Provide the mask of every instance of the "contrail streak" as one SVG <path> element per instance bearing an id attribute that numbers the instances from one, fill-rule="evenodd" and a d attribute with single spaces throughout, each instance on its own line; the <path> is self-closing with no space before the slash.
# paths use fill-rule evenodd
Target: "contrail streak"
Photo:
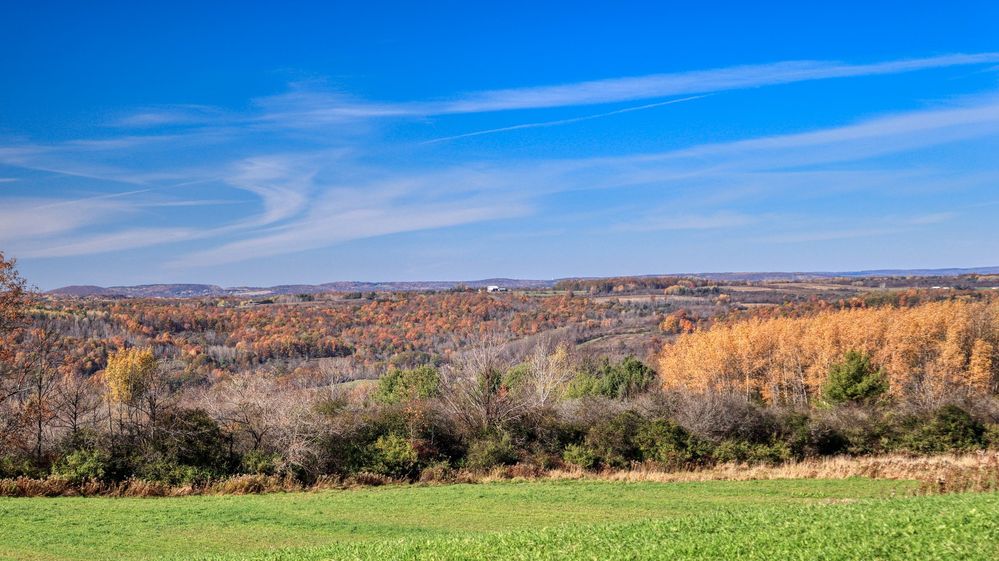
<path id="1" fill-rule="evenodd" d="M 575 123 L 585 121 L 631 112 L 649 109 L 708 97 L 714 94 L 706 94 L 677 99 L 621 109 L 602 113 L 572 118 L 557 120 L 522 124 L 505 127 L 477 131 L 424 141 L 420 144 L 430 144 L 471 137 L 516 130 L 556 126 Z"/>

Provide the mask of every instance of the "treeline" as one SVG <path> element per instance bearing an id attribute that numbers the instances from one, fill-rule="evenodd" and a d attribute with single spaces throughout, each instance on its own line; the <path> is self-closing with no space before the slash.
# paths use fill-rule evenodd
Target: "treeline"
<path id="1" fill-rule="evenodd" d="M 685 277 L 665 276 L 663 277 L 618 277 L 594 279 L 565 279 L 556 283 L 555 289 L 559 290 L 597 294 L 624 293 L 645 290 L 672 290 L 671 294 L 696 293 L 710 293 L 710 291 L 718 291 L 719 282 L 695 277 Z"/>
<path id="2" fill-rule="evenodd" d="M 665 392 L 656 373 L 634 357 L 618 362 L 580 360 L 567 345 L 545 341 L 523 356 L 504 355 L 494 347 L 475 348 L 445 364 L 390 370 L 374 382 L 332 382 L 322 386 L 294 387 L 258 372 L 233 375 L 200 393 L 175 393 L 162 384 L 163 367 L 148 349 L 133 348 L 116 352 L 94 384 L 64 389 L 57 381 L 49 394 L 26 386 L 24 397 L 5 404 L 3 417 L 14 430 L 3 442 L 0 478 L 26 477 L 51 479 L 62 489 L 139 480 L 170 486 L 202 486 L 241 474 L 274 476 L 306 483 L 337 478 L 379 477 L 400 480 L 445 480 L 457 470 L 485 471 L 499 466 L 526 465 L 532 473 L 551 468 L 626 469 L 640 464 L 666 470 L 694 469 L 722 463 L 776 464 L 799 459 L 844 454 L 964 452 L 999 446 L 999 422 L 994 401 L 981 394 L 922 407 L 884 400 L 888 386 L 866 356 L 855 352 L 832 366 L 823 387 L 829 402 L 814 408 L 774 407 L 732 392 Z"/>

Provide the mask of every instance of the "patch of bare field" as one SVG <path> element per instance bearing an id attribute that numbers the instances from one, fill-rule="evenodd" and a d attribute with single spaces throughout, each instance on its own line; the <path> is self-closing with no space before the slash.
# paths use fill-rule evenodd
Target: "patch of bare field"
<path id="1" fill-rule="evenodd" d="M 770 286 L 754 286 L 732 285 L 728 285 L 723 288 L 727 292 L 776 292 L 778 291 L 785 292 L 789 290 L 783 288 Z"/>
<path id="2" fill-rule="evenodd" d="M 761 285 L 727 285 L 723 287 L 726 292 L 749 293 L 767 293 L 769 292 L 790 293 L 835 292 L 850 293 L 856 293 L 876 291 L 881 289 L 869 287 L 846 285 L 811 283 L 769 283 Z"/>
<path id="3" fill-rule="evenodd" d="M 620 294 L 618 295 L 611 295 L 591 297 L 592 301 L 599 302 L 617 301 L 623 303 L 636 303 L 659 302 L 666 302 L 671 298 L 660 294 L 630 294 L 624 295 Z"/>
<path id="4" fill-rule="evenodd" d="M 695 305 L 712 305 L 714 301 L 714 296 L 684 295 L 665 295 L 657 293 L 645 293 L 643 294 L 610 294 L 590 297 L 591 301 L 599 303 L 616 302 L 628 304 L 640 304 L 654 302 L 660 304 L 665 303 L 688 306 Z"/>
<path id="5" fill-rule="evenodd" d="M 801 282 L 799 283 L 772 283 L 767 285 L 775 288 L 793 291 L 794 290 L 833 291 L 858 292 L 866 292 L 882 290 L 881 288 L 862 286 L 839 284 L 832 284 L 808 282 Z"/>

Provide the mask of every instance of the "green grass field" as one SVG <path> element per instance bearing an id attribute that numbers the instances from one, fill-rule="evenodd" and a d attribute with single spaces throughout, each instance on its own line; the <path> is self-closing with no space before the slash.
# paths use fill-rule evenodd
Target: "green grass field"
<path id="1" fill-rule="evenodd" d="M 999 494 L 908 497 L 914 483 L 855 479 L 835 481 L 798 480 L 780 481 L 681 483 L 540 482 L 422 487 L 394 487 L 310 493 L 147 499 L 80 498 L 38 499 L 0 499 L 0 559 L 35 560 L 162 559 L 269 560 L 372 559 L 580 559 L 999 559 Z"/>

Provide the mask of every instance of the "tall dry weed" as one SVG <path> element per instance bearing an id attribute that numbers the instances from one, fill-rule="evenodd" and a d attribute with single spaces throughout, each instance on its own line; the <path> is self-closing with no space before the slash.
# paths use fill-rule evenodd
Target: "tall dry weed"
<path id="1" fill-rule="evenodd" d="M 580 469 L 559 469 L 547 470 L 528 464 L 498 467 L 488 471 L 456 470 L 424 470 L 418 484 L 472 484 L 508 481 L 594 480 L 624 482 L 684 482 L 801 479 L 842 479 L 856 477 L 876 479 L 919 481 L 917 492 L 923 494 L 962 492 L 999 492 L 999 452 L 983 452 L 962 455 L 914 456 L 896 455 L 861 457 L 838 457 L 806 460 L 774 466 L 729 464 L 688 471 L 667 471 L 653 464 L 637 464 L 630 469 L 593 472 Z M 170 497 L 194 495 L 237 495 L 341 489 L 410 483 L 376 474 L 362 473 L 343 479 L 326 476 L 307 486 L 289 477 L 257 475 L 245 475 L 214 481 L 198 486 L 171 486 L 161 483 L 133 479 L 114 484 L 87 482 L 76 484 L 60 478 L 33 479 L 24 477 L 0 480 L 0 496 L 13 497 L 98 496 L 125 497 Z"/>

